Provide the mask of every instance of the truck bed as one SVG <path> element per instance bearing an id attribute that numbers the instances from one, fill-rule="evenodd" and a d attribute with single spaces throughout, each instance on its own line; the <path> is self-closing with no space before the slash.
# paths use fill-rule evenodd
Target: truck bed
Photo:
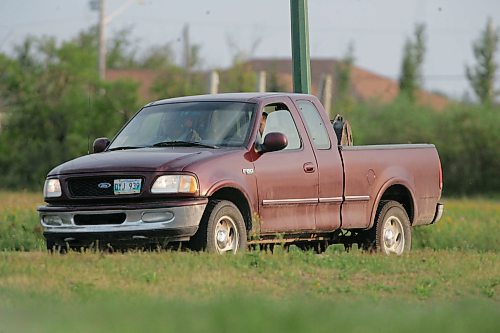
<path id="1" fill-rule="evenodd" d="M 412 198 L 406 202 L 412 225 L 430 224 L 434 217 L 437 203 L 440 197 L 441 189 L 440 163 L 437 151 L 433 144 L 400 144 L 394 145 L 340 146 L 340 151 L 344 168 L 344 203 L 342 209 L 342 227 L 347 229 L 352 228 L 369 228 L 373 223 L 376 210 L 375 203 L 380 201 L 383 193 L 391 200 L 405 196 Z"/>

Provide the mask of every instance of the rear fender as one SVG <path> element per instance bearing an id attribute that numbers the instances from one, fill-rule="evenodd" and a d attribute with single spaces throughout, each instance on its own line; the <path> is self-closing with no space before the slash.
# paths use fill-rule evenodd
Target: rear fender
<path id="1" fill-rule="evenodd" d="M 391 178 L 384 183 L 381 188 L 378 192 L 374 201 L 374 204 L 371 211 L 370 222 L 368 229 L 372 228 L 374 224 L 379 204 L 385 192 L 392 186 L 396 185 L 400 185 L 407 189 L 410 194 L 413 207 L 413 212 L 412 216 L 409 216 L 410 222 L 412 224 L 418 214 L 418 207 L 415 198 L 416 196 L 409 183 L 403 179 L 395 178 Z"/>

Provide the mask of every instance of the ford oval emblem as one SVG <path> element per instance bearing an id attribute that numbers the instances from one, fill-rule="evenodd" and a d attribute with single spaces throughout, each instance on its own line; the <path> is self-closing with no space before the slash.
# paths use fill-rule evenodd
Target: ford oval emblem
<path id="1" fill-rule="evenodd" d="M 112 186 L 110 185 L 112 184 L 105 182 L 101 183 L 99 183 L 98 186 L 100 189 L 106 189 Z"/>

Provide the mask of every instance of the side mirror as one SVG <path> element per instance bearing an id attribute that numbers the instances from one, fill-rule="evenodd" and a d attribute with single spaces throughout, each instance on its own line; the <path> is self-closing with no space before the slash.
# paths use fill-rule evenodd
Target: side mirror
<path id="1" fill-rule="evenodd" d="M 284 133 L 277 132 L 273 132 L 269 133 L 265 136 L 264 141 L 261 147 L 261 153 L 277 151 L 284 149 L 288 144 L 288 140 Z"/>
<path id="2" fill-rule="evenodd" d="M 110 143 L 110 140 L 107 138 L 97 138 L 93 143 L 93 153 L 98 153 L 102 152 L 107 148 Z"/>

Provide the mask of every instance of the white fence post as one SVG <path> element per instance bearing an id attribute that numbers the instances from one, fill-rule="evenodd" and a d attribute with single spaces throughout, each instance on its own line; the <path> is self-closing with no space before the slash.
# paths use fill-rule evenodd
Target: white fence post
<path id="1" fill-rule="evenodd" d="M 217 94 L 219 89 L 219 74 L 217 71 L 213 70 L 214 71 L 211 71 L 209 78 L 209 93 L 212 94 Z"/>

